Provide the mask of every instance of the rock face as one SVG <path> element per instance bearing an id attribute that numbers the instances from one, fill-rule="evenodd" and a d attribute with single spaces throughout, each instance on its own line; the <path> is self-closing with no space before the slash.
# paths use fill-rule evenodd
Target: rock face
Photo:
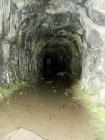
<path id="1" fill-rule="evenodd" d="M 11 82 L 18 80 L 24 80 L 28 79 L 32 80 L 36 80 L 38 76 L 38 74 L 41 68 L 42 64 L 41 64 L 43 56 L 44 49 L 47 45 L 51 46 L 51 44 L 55 44 L 52 42 L 56 42 L 58 43 L 54 45 L 58 45 L 67 46 L 66 50 L 69 48 L 72 57 L 71 64 L 75 63 L 77 63 L 77 65 L 71 65 L 70 68 L 74 73 L 78 72 L 78 66 L 80 69 L 81 65 L 81 64 L 76 61 L 81 60 L 82 37 L 83 32 L 81 27 L 80 20 L 80 14 L 75 11 L 79 11 L 79 6 L 75 3 L 80 3 L 80 1 L 70 1 L 66 0 L 66 1 L 62 0 L 57 2 L 58 1 L 54 1 L 42 0 L 41 1 L 35 0 L 27 1 L 19 0 L 21 1 L 13 0 L 9 0 L 11 1 L 5 0 L 1 0 L 1 25 L 0 29 L 1 41 L 0 40 L 1 44 L 0 46 L 2 55 L 1 54 L 1 58 L 2 62 L 0 67 L 2 68 L 0 75 L 1 76 L 0 81 L 0 83 Z"/>
<path id="2" fill-rule="evenodd" d="M 0 0 L 0 83 L 2 84 L 6 82 L 10 83 L 15 81 L 19 79 L 20 80 L 24 80 L 28 79 L 32 80 L 37 80 L 39 72 L 41 68 L 41 65 L 44 49 L 47 45 L 52 45 L 54 41 L 58 43 L 55 45 L 62 45 L 66 44 L 67 48 L 69 48 L 70 52 L 71 60 L 70 70 L 74 73 L 78 73 L 78 69 L 81 69 L 81 62 L 82 64 L 82 68 L 81 85 L 83 89 L 85 88 L 92 92 L 100 91 L 104 87 L 105 83 L 105 71 L 104 73 L 105 65 L 105 39 L 104 41 L 105 35 L 105 1 L 103 0 L 58 0 L 60 1 L 52 0 L 29 0 L 31 1 L 25 0 Z M 76 61 L 79 60 L 79 62 Z"/>
<path id="3" fill-rule="evenodd" d="M 85 88 L 86 88 L 92 92 L 96 92 L 95 93 L 103 91 L 103 90 L 105 86 L 105 48 L 105 10 L 105 1 L 103 0 L 97 1 L 99 0 L 91 0 L 86 2 L 85 6 L 82 10 L 81 17 L 81 21 L 84 32 L 83 37 L 84 35 L 83 50 L 83 59 L 82 82 L 82 87 Z"/>
<path id="4" fill-rule="evenodd" d="M 45 140 L 45 139 L 34 133 L 30 131 L 20 128 L 20 129 L 13 131 L 8 134 L 7 133 L 7 137 L 6 135 L 2 140 Z"/>

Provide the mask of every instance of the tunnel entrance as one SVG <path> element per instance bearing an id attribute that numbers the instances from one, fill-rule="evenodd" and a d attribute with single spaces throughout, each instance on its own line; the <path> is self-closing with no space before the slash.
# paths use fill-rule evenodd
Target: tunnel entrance
<path id="1" fill-rule="evenodd" d="M 59 79 L 63 81 L 63 83 L 67 84 L 67 81 L 69 84 L 69 81 L 73 81 L 78 78 L 80 78 L 82 66 L 81 61 L 81 53 L 77 45 L 71 41 L 69 41 L 66 39 L 55 39 L 57 40 L 50 41 L 46 43 L 46 45 L 42 50 L 39 58 L 41 63 L 38 69 L 40 70 L 39 75 L 45 79 L 50 79 L 50 80 L 54 79 L 59 80 Z"/>

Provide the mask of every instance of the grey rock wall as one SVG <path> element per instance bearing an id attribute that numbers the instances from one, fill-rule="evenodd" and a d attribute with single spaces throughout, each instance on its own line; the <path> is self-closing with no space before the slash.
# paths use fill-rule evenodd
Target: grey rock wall
<path id="1" fill-rule="evenodd" d="M 37 79 L 38 75 L 39 66 L 41 62 L 39 58 L 41 51 L 52 38 L 57 37 L 57 39 L 60 34 L 65 44 L 69 40 L 73 42 L 74 44 L 77 43 L 77 48 L 82 56 L 82 66 L 81 85 L 83 89 L 87 89 L 91 92 L 95 92 L 100 91 L 104 88 L 105 82 L 105 71 L 104 73 L 105 65 L 105 22 L 105 1 L 103 0 L 58 0 L 60 1 L 52 0 L 17 0 L 0 0 L 0 83 L 11 82 L 20 79 L 20 80 L 31 79 L 34 77 L 34 79 Z M 67 40 L 65 42 L 65 36 Z"/>
<path id="2" fill-rule="evenodd" d="M 0 11 L 1 15 L 0 22 L 0 27 L 1 47 L 0 45 L 2 51 L 4 55 L 2 56 L 1 69 L 2 69 L 1 74 L 0 83 L 10 82 L 14 81 L 18 79 L 22 80 L 29 79 L 33 79 L 31 78 L 37 79 L 38 75 L 38 66 L 40 62 L 39 58 L 38 60 L 38 54 L 40 57 L 40 52 L 46 45 L 48 41 L 49 40 L 53 39 L 56 35 L 58 39 L 60 34 L 61 35 L 62 41 L 66 42 L 64 37 L 68 37 L 68 42 L 71 38 L 74 42 L 73 45 L 76 41 L 79 46 L 80 52 L 81 50 L 81 39 L 80 35 L 82 35 L 82 31 L 80 23 L 80 16 L 78 12 L 76 11 L 79 11 L 79 5 L 75 3 L 81 3 L 81 1 L 71 1 L 65 0 L 67 1 L 61 0 L 60 1 L 36 0 L 27 1 L 21 0 L 20 1 L 14 0 L 1 0 L 0 3 L 1 6 Z M 8 54 L 5 54 L 5 48 L 6 49 L 6 53 Z"/>
<path id="3" fill-rule="evenodd" d="M 23 80 L 26 78 L 28 79 L 29 77 L 33 76 L 32 74 L 33 68 L 34 70 L 36 66 L 35 62 L 31 65 L 31 62 L 36 60 L 35 59 L 35 56 L 32 55 L 31 47 L 30 47 L 36 31 L 36 29 L 40 24 L 41 23 L 43 18 L 44 18 L 44 10 L 46 5 L 42 3 L 44 2 L 42 1 L 38 2 L 38 1 L 30 1 L 18 0 L 20 1 L 14 0 L 1 0 L 0 3 L 0 43 L 1 57 L 0 62 L 1 60 L 0 67 L 1 71 L 0 72 L 0 77 L 1 75 L 0 82 L 1 84 L 7 82 L 9 83 L 18 79 Z M 34 65 L 35 63 L 35 67 Z"/>
<path id="4" fill-rule="evenodd" d="M 82 87 L 87 89 L 91 92 L 97 93 L 102 91 L 103 92 L 105 85 L 105 1 L 103 0 L 88 0 L 85 5 L 85 7 L 81 9 L 81 21 L 84 32 L 84 36 L 83 51 L 83 60 L 82 81 Z M 105 93 L 101 93 L 104 94 L 105 94 Z"/>

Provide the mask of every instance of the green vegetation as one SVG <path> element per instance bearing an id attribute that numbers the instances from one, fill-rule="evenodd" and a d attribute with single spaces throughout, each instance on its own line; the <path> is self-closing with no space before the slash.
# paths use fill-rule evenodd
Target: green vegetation
<path id="1" fill-rule="evenodd" d="M 0 87 L 0 102 L 4 102 L 2 101 L 6 100 L 11 96 L 16 93 L 16 91 L 25 86 L 27 84 L 25 82 L 21 82 L 17 81 L 17 82 L 14 83 L 16 84 L 5 84 L 1 86 Z"/>
<path id="2" fill-rule="evenodd" d="M 79 82 L 75 84 L 72 88 L 75 94 L 76 100 L 79 100 L 84 106 L 88 111 L 89 112 L 91 117 L 90 116 L 91 120 L 90 118 L 90 123 L 92 127 L 92 130 L 96 137 L 96 140 L 105 140 L 105 131 L 104 133 L 105 129 L 105 108 L 104 104 L 99 101 L 94 99 L 95 97 L 88 94 L 84 91 L 82 91 L 80 87 L 80 83 Z"/>

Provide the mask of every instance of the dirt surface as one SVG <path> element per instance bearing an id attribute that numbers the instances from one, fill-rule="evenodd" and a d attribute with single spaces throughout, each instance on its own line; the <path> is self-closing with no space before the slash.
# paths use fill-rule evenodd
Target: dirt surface
<path id="1" fill-rule="evenodd" d="M 1 137 L 14 130 L 20 127 L 26 129 L 30 130 L 49 140 L 95 140 L 92 135 L 90 130 L 89 121 L 89 115 L 80 102 L 76 100 L 71 90 L 69 90 L 67 86 L 65 87 L 59 80 L 57 83 L 54 81 L 43 81 L 36 87 L 38 88 L 32 87 L 26 88 L 13 96 L 12 98 L 5 102 L 0 104 L 0 137 Z"/>

